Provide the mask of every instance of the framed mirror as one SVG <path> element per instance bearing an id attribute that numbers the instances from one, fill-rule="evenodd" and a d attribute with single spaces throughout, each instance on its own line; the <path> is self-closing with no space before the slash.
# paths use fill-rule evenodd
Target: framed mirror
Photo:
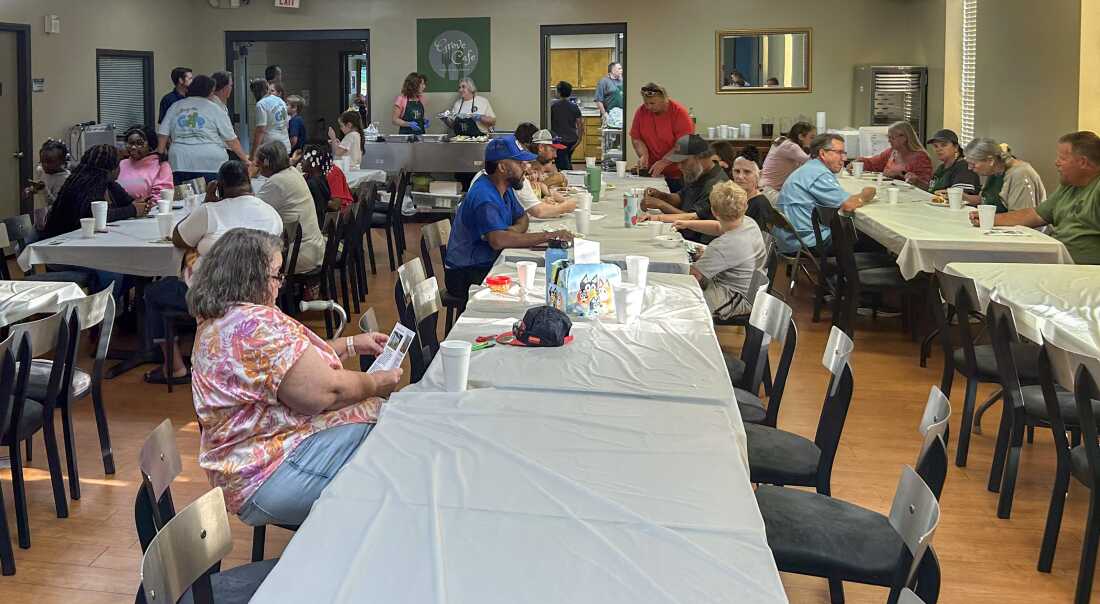
<path id="1" fill-rule="evenodd" d="M 722 30 L 716 33 L 716 94 L 812 92 L 811 28 Z"/>

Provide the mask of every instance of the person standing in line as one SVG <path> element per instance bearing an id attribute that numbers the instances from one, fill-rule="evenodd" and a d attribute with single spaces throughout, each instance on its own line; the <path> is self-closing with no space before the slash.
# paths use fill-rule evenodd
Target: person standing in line
<path id="1" fill-rule="evenodd" d="M 304 120 L 301 114 L 304 110 L 305 102 L 301 96 L 295 95 L 290 95 L 286 99 L 288 113 L 289 117 L 288 128 L 288 135 L 290 139 L 291 149 L 291 153 L 303 150 L 306 143 L 307 135 L 307 131 Z"/>
<path id="2" fill-rule="evenodd" d="M 599 80 L 594 98 L 599 109 L 602 120 L 606 122 L 608 113 L 615 108 L 624 109 L 623 94 L 623 69 L 621 63 L 613 62 L 608 65 L 607 74 Z"/>
<path id="3" fill-rule="evenodd" d="M 288 115 L 286 103 L 274 93 L 273 85 L 262 79 L 255 79 L 250 84 L 250 89 L 256 101 L 255 122 L 252 140 L 252 149 L 251 158 L 255 159 L 257 150 L 265 143 L 274 141 L 282 143 L 289 154 L 291 147 L 288 131 Z"/>
<path id="4" fill-rule="evenodd" d="M 556 150 L 555 164 L 558 170 L 570 170 L 572 166 L 572 153 L 579 142 L 584 136 L 584 121 L 580 110 L 572 96 L 573 88 L 569 82 L 561 81 L 557 84 L 557 93 L 559 98 L 550 107 L 550 130 L 560 141 L 564 148 Z"/>
<path id="5" fill-rule="evenodd" d="M 232 73 L 227 71 L 220 71 L 214 73 L 210 76 L 214 83 L 214 88 L 211 100 L 217 103 L 228 113 L 227 102 L 233 91 L 233 80 Z"/>
<path id="6" fill-rule="evenodd" d="M 193 72 L 191 68 L 185 67 L 176 67 L 171 72 L 171 78 L 174 86 L 173 90 L 163 96 L 160 102 L 157 121 L 158 125 L 163 120 L 165 115 L 172 104 L 186 97 L 188 88 L 193 78 Z"/>
<path id="7" fill-rule="evenodd" d="M 176 185 L 201 176 L 208 182 L 215 179 L 219 169 L 226 160 L 226 148 L 236 157 L 248 165 L 249 159 L 242 148 L 225 107 L 215 100 L 214 79 L 201 75 L 194 78 L 188 90 L 188 97 L 174 104 L 157 130 L 158 138 L 157 153 L 163 154 L 167 151 Z"/>
<path id="8" fill-rule="evenodd" d="M 278 82 L 281 83 L 283 79 L 283 71 L 279 65 L 275 64 L 268 66 L 265 70 L 265 80 L 269 83 L 273 84 Z"/>

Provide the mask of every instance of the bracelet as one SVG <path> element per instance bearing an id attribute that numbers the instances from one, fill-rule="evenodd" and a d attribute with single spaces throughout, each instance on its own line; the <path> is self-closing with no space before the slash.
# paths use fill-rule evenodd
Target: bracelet
<path id="1" fill-rule="evenodd" d="M 355 347 L 354 342 L 354 336 L 349 336 L 345 338 L 345 343 L 348 356 L 353 356 L 358 354 Z"/>

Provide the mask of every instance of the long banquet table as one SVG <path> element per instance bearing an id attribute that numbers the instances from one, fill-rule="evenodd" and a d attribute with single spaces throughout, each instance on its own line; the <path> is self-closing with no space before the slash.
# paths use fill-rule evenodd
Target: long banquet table
<path id="1" fill-rule="evenodd" d="M 854 222 L 857 229 L 881 244 L 897 256 L 897 263 L 905 279 L 912 279 L 920 273 L 930 273 L 942 269 L 950 262 L 986 262 L 1072 264 L 1072 260 L 1063 243 L 1039 231 L 1025 227 L 998 227 L 993 234 L 985 234 L 970 224 L 969 218 L 970 208 L 956 210 L 929 204 L 932 194 L 904 184 L 899 185 L 899 203 L 891 204 L 886 201 L 886 187 L 899 184 L 890 180 L 880 185 L 866 178 L 859 179 L 842 175 L 837 179 L 848 193 L 857 194 L 864 186 L 879 186 L 878 199 L 854 212 Z"/>
<path id="2" fill-rule="evenodd" d="M 980 306 L 984 309 L 990 299 L 1011 307 L 1018 333 L 1034 342 L 1044 338 L 1061 347 L 1100 359 L 1100 266 L 1084 265 L 1001 264 L 997 263 L 951 263 L 946 268 L 947 273 L 972 279 L 975 284 Z"/>

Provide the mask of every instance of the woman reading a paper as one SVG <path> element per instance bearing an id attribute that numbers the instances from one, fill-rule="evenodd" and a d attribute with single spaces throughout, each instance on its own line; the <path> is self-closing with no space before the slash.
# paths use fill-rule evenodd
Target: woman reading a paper
<path id="1" fill-rule="evenodd" d="M 301 524 L 324 487 L 353 454 L 378 419 L 382 398 L 394 390 L 403 373 L 400 368 L 371 373 L 343 370 L 342 359 L 360 354 L 379 355 L 388 335 L 369 333 L 323 341 L 305 326 L 280 311 L 274 304 L 283 280 L 281 238 L 253 229 L 232 229 L 218 240 L 197 270 L 187 296 L 189 311 L 199 322 L 193 354 L 192 381 L 194 403 L 202 428 L 199 461 L 213 486 L 223 487 L 228 508 L 249 525 Z"/>

